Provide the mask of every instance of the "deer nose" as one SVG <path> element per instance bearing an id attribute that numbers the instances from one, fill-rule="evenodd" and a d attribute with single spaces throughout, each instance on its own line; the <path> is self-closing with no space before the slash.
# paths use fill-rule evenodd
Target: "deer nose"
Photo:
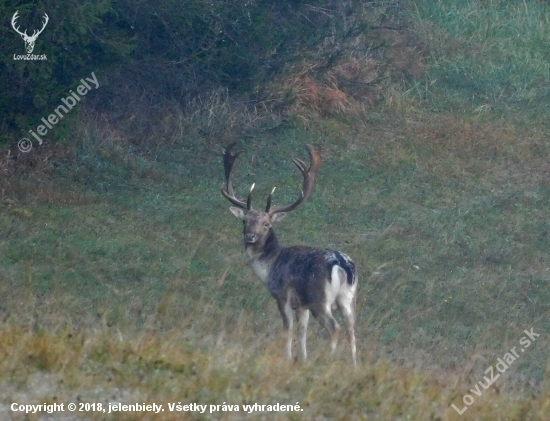
<path id="1" fill-rule="evenodd" d="M 252 243 L 256 242 L 257 238 L 258 237 L 254 234 L 246 233 L 244 236 L 245 242 L 248 243 Z"/>

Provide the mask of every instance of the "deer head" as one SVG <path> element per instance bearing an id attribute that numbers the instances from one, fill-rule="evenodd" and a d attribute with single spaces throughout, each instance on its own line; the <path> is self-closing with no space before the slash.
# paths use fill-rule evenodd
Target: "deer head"
<path id="1" fill-rule="evenodd" d="M 16 28 L 16 21 L 18 17 L 18 11 L 16 11 L 12 18 L 11 24 L 13 28 L 23 39 L 25 43 L 25 47 L 28 54 L 32 53 L 37 38 L 42 32 L 45 28 L 49 20 L 48 14 L 44 13 L 44 22 L 42 28 L 39 30 L 34 30 L 32 35 L 28 36 L 26 32 L 21 32 L 17 26 Z"/>
<path id="2" fill-rule="evenodd" d="M 255 184 L 253 184 L 249 192 L 246 202 L 236 197 L 233 189 L 231 176 L 235 160 L 242 151 L 234 153 L 232 151 L 236 143 L 232 143 L 226 149 L 223 157 L 225 173 L 225 184 L 221 191 L 222 195 L 228 199 L 234 206 L 230 207 L 230 211 L 237 217 L 244 221 L 244 240 L 246 246 L 257 246 L 259 249 L 263 247 L 273 224 L 283 219 L 287 212 L 294 210 L 304 203 L 311 195 L 322 159 L 319 151 L 315 149 L 310 145 L 307 146 L 310 158 L 310 164 L 309 166 L 302 160 L 294 158 L 293 161 L 302 174 L 303 178 L 302 190 L 298 199 L 293 203 L 287 206 L 272 206 L 272 200 L 275 189 L 274 187 L 272 191 L 268 197 L 265 211 L 254 210 L 251 205 L 253 191 Z"/>

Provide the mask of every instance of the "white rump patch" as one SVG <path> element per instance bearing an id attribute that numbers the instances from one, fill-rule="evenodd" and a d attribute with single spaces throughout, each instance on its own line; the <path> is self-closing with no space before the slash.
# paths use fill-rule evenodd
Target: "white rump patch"
<path id="1" fill-rule="evenodd" d="M 342 287 L 338 295 L 337 299 L 339 303 L 343 308 L 345 313 L 353 313 L 353 302 L 356 291 L 357 282 L 350 286 L 349 284 L 345 283 Z"/>
<path id="2" fill-rule="evenodd" d="M 347 282 L 347 275 L 344 269 L 338 265 L 334 265 L 331 272 L 331 281 L 326 283 L 325 289 L 326 297 L 326 305 L 328 310 L 336 306 L 336 303 L 343 307 L 346 313 L 352 312 L 352 305 L 356 290 L 357 282 L 350 286 Z M 346 259 L 350 258 L 344 255 Z"/>
<path id="3" fill-rule="evenodd" d="M 331 277 L 330 281 L 326 283 L 325 287 L 326 303 L 327 308 L 329 312 L 336 300 L 336 299 L 340 292 L 342 284 L 345 284 L 346 275 L 344 270 L 338 265 L 334 265 L 331 272 Z"/>

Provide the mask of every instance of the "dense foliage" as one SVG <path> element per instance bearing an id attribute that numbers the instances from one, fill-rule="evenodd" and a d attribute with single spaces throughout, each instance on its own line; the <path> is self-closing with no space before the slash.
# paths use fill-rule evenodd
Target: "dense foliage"
<path id="1" fill-rule="evenodd" d="M 326 13 L 325 5 L 338 9 L 341 5 L 330 5 L 330 0 L 272 2 L 265 0 L 253 0 L 234 2 L 215 0 L 156 1 L 148 0 L 138 4 L 127 0 L 101 0 L 92 2 L 73 0 L 69 2 L 33 1 L 23 4 L 15 1 L 1 0 L 0 9 L 5 23 L 0 34 L 0 43 L 4 46 L 0 67 L 0 107 L 4 112 L 1 122 L 2 132 L 0 145 L 13 141 L 12 131 L 24 130 L 33 125 L 83 77 L 93 71 L 100 74 L 102 83 L 113 81 L 112 98 L 120 79 L 130 79 L 136 95 L 156 93 L 162 97 L 182 101 L 202 91 L 222 86 L 233 90 L 252 92 L 258 81 L 268 78 L 279 70 L 284 62 L 299 48 L 305 48 L 319 40 L 329 27 L 337 25 L 335 14 Z M 34 54 L 47 54 L 47 61 L 14 60 L 14 55 L 25 54 L 23 41 L 10 27 L 9 20 L 19 10 L 18 26 L 30 33 L 41 24 L 45 12 L 49 17 L 48 27 L 37 39 Z"/>

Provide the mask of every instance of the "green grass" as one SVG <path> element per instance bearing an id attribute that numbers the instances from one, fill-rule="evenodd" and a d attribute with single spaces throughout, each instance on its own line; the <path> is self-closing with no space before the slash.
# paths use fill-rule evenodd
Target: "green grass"
<path id="1" fill-rule="evenodd" d="M 520 114 L 533 118 L 548 113 L 550 66 L 549 56 L 550 46 L 550 7 L 546 1 L 486 1 L 464 0 L 459 1 L 443 0 L 439 1 L 418 1 L 412 2 L 415 29 L 420 33 L 428 52 L 429 70 L 425 79 L 417 83 L 411 92 L 427 102 L 428 106 L 435 110 L 447 110 L 460 108 L 461 112 L 473 113 Z"/>
<path id="2" fill-rule="evenodd" d="M 366 132 L 325 133 L 323 123 L 315 129 L 291 128 L 273 137 L 262 135 L 239 144 L 245 151 L 237 166 L 235 186 L 242 195 L 253 180 L 259 185 L 254 204 L 261 207 L 271 186 L 278 186 L 276 200 L 282 203 L 295 199 L 301 178 L 288 157 L 305 155 L 302 145 L 309 142 L 323 148 L 324 162 L 312 200 L 276 227 L 283 244 L 305 244 L 340 249 L 352 255 L 360 270 L 357 329 L 363 370 L 341 385 L 356 388 L 380 364 L 390 364 L 384 373 L 389 377 L 369 390 L 384 397 L 348 397 L 349 403 L 323 406 L 329 383 L 311 391 L 297 377 L 291 389 L 303 390 L 294 401 L 310 402 L 312 408 L 306 418 L 322 413 L 360 417 L 361 411 L 390 415 L 436 413 L 435 402 L 459 403 L 463 393 L 483 376 L 483 371 L 512 347 L 530 327 L 542 335 L 498 385 L 511 394 L 534 383 L 539 390 L 546 383 L 550 273 L 546 261 L 548 249 L 549 192 L 543 181 L 526 187 L 524 180 L 541 162 L 534 158 L 530 170 L 511 169 L 508 158 L 474 155 L 464 148 L 458 156 L 445 154 L 446 143 L 426 147 L 426 140 L 397 117 L 392 129 L 372 137 Z M 276 306 L 246 264 L 241 237 L 241 225 L 228 211 L 228 204 L 219 193 L 222 179 L 221 146 L 207 146 L 200 153 L 191 141 L 189 149 L 167 150 L 151 160 L 112 144 L 75 144 L 77 160 L 64 166 L 51 166 L 45 174 L 23 176 L 17 181 L 26 187 L 42 184 L 41 191 L 48 191 L 48 185 L 73 194 L 50 201 L 38 192 L 4 207 L 0 221 L 4 238 L 0 244 L 2 312 L 7 329 L 22 329 L 31 341 L 40 341 L 33 332 L 55 331 L 48 341 L 55 343 L 69 333 L 99 343 L 93 354 L 83 353 L 70 371 L 77 390 L 91 378 L 102 388 L 113 375 L 92 376 L 87 364 L 108 373 L 116 368 L 118 387 L 137 389 L 151 400 L 178 399 L 163 385 L 167 378 L 188 379 L 188 357 L 178 349 L 186 349 L 222 371 L 208 370 L 208 394 L 188 395 L 204 402 L 243 401 L 242 386 L 257 376 L 240 364 L 233 366 L 220 343 L 231 347 L 263 373 L 266 364 L 274 364 L 282 382 L 286 368 L 277 340 L 281 325 Z M 423 367 L 436 367 L 448 374 L 442 394 L 422 395 L 422 404 L 432 409 L 406 408 L 383 390 L 408 374 L 399 367 L 415 363 Z M 298 369 L 303 375 L 324 378 L 350 359 L 345 344 L 335 363 L 325 362 L 326 339 L 315 321 L 311 322 L 310 349 L 321 362 Z M 23 373 L 51 371 L 61 376 L 63 353 L 75 353 L 67 342 L 56 351 L 45 349 Z M 157 347 L 170 347 L 173 355 L 141 365 L 142 350 L 123 351 L 148 334 Z M 4 381 L 15 382 L 26 376 L 14 368 L 28 358 L 8 346 L 10 374 Z M 269 385 L 255 400 L 280 400 L 280 390 Z M 416 392 L 434 387 L 430 375 L 414 377 Z M 463 386 L 453 392 L 448 387 L 463 375 Z M 120 350 L 112 351 L 117 333 L 121 331 Z M 228 380 L 236 368 L 240 380 Z M 395 129 L 404 135 L 396 140 L 392 134 Z M 475 413 L 486 414 L 481 403 Z M 238 391 L 227 395 L 229 384 Z M 103 333 L 93 333 L 100 325 Z"/>

